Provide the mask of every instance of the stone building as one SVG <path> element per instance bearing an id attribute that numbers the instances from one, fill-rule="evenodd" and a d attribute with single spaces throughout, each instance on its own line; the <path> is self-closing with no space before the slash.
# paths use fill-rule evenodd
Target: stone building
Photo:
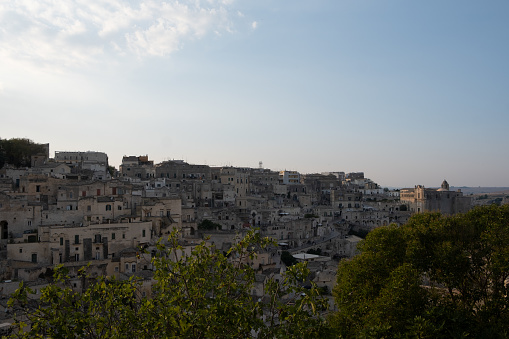
<path id="1" fill-rule="evenodd" d="M 280 183 L 287 185 L 290 184 L 296 184 L 300 183 L 300 176 L 299 172 L 295 171 L 291 171 L 283 170 L 285 171 L 280 171 L 279 175 L 279 179 Z"/>
<path id="2" fill-rule="evenodd" d="M 77 151 L 78 152 L 56 151 L 54 161 L 58 163 L 64 163 L 73 168 L 76 173 L 82 171 L 89 171 L 93 173 L 93 179 L 106 180 L 111 178 L 108 169 L 109 164 L 107 154 L 102 152 L 89 151 L 85 152 Z"/>
<path id="3" fill-rule="evenodd" d="M 438 212 L 450 215 L 458 213 L 465 213 L 472 207 L 471 198 L 463 196 L 462 190 L 452 191 L 449 190 L 449 185 L 445 179 L 439 189 L 427 188 L 421 185 L 417 185 L 413 188 L 405 188 L 400 190 L 400 198 L 401 202 L 408 205 L 410 211 L 415 213 L 426 212 Z"/>
<path id="4" fill-rule="evenodd" d="M 49 226 L 41 226 L 29 233 L 25 232 L 21 237 L 13 238 L 11 242 L 7 244 L 7 254 L 9 258 L 13 258 L 17 261 L 29 262 L 39 266 L 45 266 L 68 262 L 83 262 L 84 266 L 89 260 L 97 260 L 110 259 L 123 249 L 129 247 L 135 247 L 149 242 L 152 236 L 152 222 L 131 221 L 117 223 L 93 224 L 86 226 L 55 225 Z"/>

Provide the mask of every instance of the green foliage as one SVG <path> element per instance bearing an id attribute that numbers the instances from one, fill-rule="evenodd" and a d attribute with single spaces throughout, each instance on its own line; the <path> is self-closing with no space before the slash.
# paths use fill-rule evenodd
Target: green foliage
<path id="1" fill-rule="evenodd" d="M 208 230 L 212 230 L 221 229 L 222 227 L 220 224 L 212 222 L 211 220 L 205 219 L 198 224 L 198 229 Z"/>
<path id="2" fill-rule="evenodd" d="M 307 253 L 310 254 L 318 255 L 322 255 L 322 251 L 321 248 L 316 248 L 318 249 L 311 249 L 307 250 Z"/>
<path id="3" fill-rule="evenodd" d="M 508 336 L 509 312 L 508 290 L 505 281 L 509 275 L 509 205 L 500 207 L 494 205 L 475 209 L 465 214 L 448 217 L 435 213 L 416 214 L 402 227 L 393 226 L 381 227 L 371 232 L 360 246 L 361 254 L 349 261 L 341 261 L 337 276 L 337 283 L 333 292 L 339 311 L 331 317 L 331 322 L 343 337 L 403 337 L 430 338 L 455 338 L 463 337 L 504 338 Z"/>
<path id="4" fill-rule="evenodd" d="M 281 261 L 288 267 L 289 267 L 296 264 L 298 261 L 287 251 L 282 251 L 281 256 Z"/>
<path id="5" fill-rule="evenodd" d="M 111 176 L 114 177 L 116 170 L 117 169 L 113 166 L 109 165 L 108 167 L 108 171 Z"/>
<path id="6" fill-rule="evenodd" d="M 357 229 L 357 230 L 352 228 L 352 229 L 349 230 L 348 235 L 354 235 L 359 237 L 363 239 L 365 239 L 369 232 L 369 230 L 363 229 Z"/>
<path id="7" fill-rule="evenodd" d="M 0 169 L 6 164 L 10 164 L 16 167 L 31 167 L 31 156 L 36 155 L 45 154 L 45 147 L 41 144 L 37 144 L 32 141 L 28 139 L 22 138 L 15 138 L 11 139 L 0 139 Z"/>
<path id="8" fill-rule="evenodd" d="M 310 273 L 305 264 L 295 265 L 288 269 L 281 282 L 270 278 L 265 286 L 266 298 L 265 303 L 251 296 L 251 291 L 255 282 L 255 271 L 246 263 L 256 255 L 255 249 L 263 249 L 273 245 L 272 241 L 252 231 L 225 255 L 205 242 L 198 243 L 189 255 L 179 246 L 177 234 L 173 233 L 166 243 L 157 243 L 157 253 L 153 259 L 155 281 L 151 298 L 140 297 L 141 281 L 134 278 L 124 281 L 103 277 L 93 281 L 83 292 L 73 291 L 65 268 L 60 266 L 55 271 L 55 282 L 42 289 L 40 303 L 32 301 L 33 291 L 21 284 L 8 304 L 16 310 L 15 323 L 17 330 L 11 337 L 32 338 L 211 338 L 281 338 L 296 337 L 309 338 L 328 334 L 327 324 L 319 312 L 327 310 L 327 300 L 322 298 L 315 284 L 309 290 L 299 284 Z M 86 281 L 87 267 L 80 270 L 80 278 Z"/>

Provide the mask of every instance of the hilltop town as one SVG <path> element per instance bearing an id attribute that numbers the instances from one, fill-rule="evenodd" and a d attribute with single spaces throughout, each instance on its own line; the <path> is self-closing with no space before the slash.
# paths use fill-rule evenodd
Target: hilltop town
<path id="1" fill-rule="evenodd" d="M 49 158 L 49 145 L 45 144 L 43 152 L 30 156 L 30 166 L 18 167 L 6 163 L 0 170 L 0 281 L 1 304 L 5 311 L 7 298 L 18 286 L 19 280 L 37 290 L 47 285 L 55 264 L 62 264 L 70 270 L 73 287 L 79 291 L 86 284 L 77 273 L 82 266 L 89 264 L 94 276 L 113 276 L 125 280 L 134 275 L 144 279 L 142 295 L 149 295 L 152 278 L 151 254 L 157 241 L 165 238 L 176 229 L 185 252 L 189 252 L 196 243 L 204 239 L 225 252 L 249 230 L 255 228 L 264 236 L 273 238 L 276 245 L 248 262 L 257 272 L 253 296 L 263 297 L 265 280 L 282 274 L 288 254 L 296 261 L 307 261 L 312 273 L 311 277 L 318 286 L 330 291 L 334 284 L 338 261 L 356 255 L 356 245 L 370 230 L 384 225 L 405 223 L 414 212 L 437 211 L 447 214 L 469 211 L 472 198 L 463 196 L 462 191 L 451 191 L 445 179 L 439 189 L 431 189 L 418 185 L 413 188 L 394 190 L 383 188 L 360 172 L 351 173 L 335 172 L 304 174 L 289 170 L 277 171 L 262 168 L 216 167 L 187 163 L 182 160 L 170 160 L 155 164 L 148 156 L 124 156 L 118 170 L 109 166 L 107 153 L 99 152 L 77 152 L 57 151 L 54 158 Z"/>

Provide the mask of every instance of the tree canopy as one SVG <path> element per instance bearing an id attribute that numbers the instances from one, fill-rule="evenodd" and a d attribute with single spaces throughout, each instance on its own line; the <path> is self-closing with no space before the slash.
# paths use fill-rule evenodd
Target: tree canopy
<path id="1" fill-rule="evenodd" d="M 471 337 L 486 338 L 506 338 L 509 334 L 509 305 L 507 281 L 509 277 L 509 205 L 476 208 L 465 214 L 447 217 L 436 213 L 415 214 L 403 227 L 392 226 L 382 227 L 370 232 L 360 247 L 360 254 L 351 260 L 342 262 L 339 266 L 336 285 L 333 292 L 339 311 L 329 320 L 343 337 L 392 337 L 447 338 Z"/>
<path id="2" fill-rule="evenodd" d="M 13 138 L 11 139 L 0 139 L 0 169 L 6 164 L 10 164 L 16 167 L 31 167 L 31 156 L 36 155 L 45 154 L 45 145 L 35 143 L 31 140 L 23 138 Z"/>
<path id="3" fill-rule="evenodd" d="M 209 230 L 214 230 L 219 229 L 219 231 L 222 227 L 221 225 L 212 221 L 208 219 L 203 219 L 198 225 L 198 229 Z"/>

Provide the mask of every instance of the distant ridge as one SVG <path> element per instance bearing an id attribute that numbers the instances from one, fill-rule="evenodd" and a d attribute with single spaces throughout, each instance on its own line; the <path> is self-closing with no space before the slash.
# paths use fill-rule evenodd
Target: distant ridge
<path id="1" fill-rule="evenodd" d="M 467 186 L 459 187 L 451 186 L 450 189 L 451 191 L 455 191 L 459 189 L 466 195 L 473 194 L 496 194 L 494 193 L 503 194 L 509 194 L 509 187 L 465 187 Z"/>

